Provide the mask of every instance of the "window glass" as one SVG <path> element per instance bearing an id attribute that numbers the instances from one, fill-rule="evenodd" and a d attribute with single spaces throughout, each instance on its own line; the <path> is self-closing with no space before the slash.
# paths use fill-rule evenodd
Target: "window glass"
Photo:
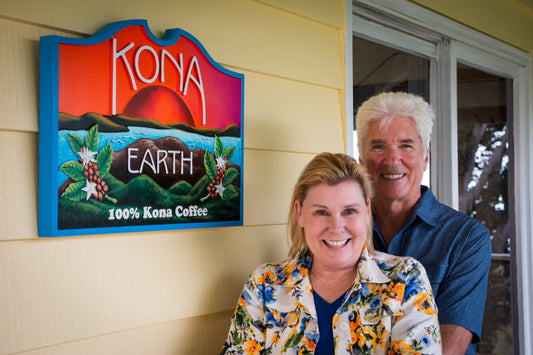
<path id="1" fill-rule="evenodd" d="M 478 354 L 512 354 L 512 337 L 511 266 L 511 232 L 509 206 L 509 171 L 511 162 L 509 158 L 509 121 L 512 116 L 511 108 L 512 98 L 510 80 L 486 73 L 458 62 L 457 69 L 458 149 L 459 199 L 459 210 L 481 221 L 490 230 L 493 251 L 481 342 L 478 347 Z"/>
<path id="2" fill-rule="evenodd" d="M 354 157 L 358 159 L 358 155 L 355 117 L 359 106 L 370 97 L 383 92 L 394 91 L 404 91 L 424 97 L 429 103 L 429 60 L 421 57 L 404 52 L 394 48 L 354 36 L 353 41 L 353 88 L 354 120 L 353 124 L 354 130 Z M 423 184 L 429 187 L 429 167 L 424 174 Z"/>

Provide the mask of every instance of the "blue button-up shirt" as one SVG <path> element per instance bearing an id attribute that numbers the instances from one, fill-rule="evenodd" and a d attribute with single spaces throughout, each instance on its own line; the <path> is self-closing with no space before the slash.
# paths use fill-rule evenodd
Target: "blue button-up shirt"
<path id="1" fill-rule="evenodd" d="M 422 195 L 411 214 L 387 248 L 382 234 L 378 226 L 374 222 L 374 249 L 396 255 L 413 257 L 422 263 L 428 274 L 437 304 L 440 324 L 456 324 L 473 332 L 473 342 L 479 341 L 481 333 L 491 255 L 491 243 L 489 231 L 478 221 L 443 204 L 439 203 L 431 191 L 422 185 Z M 475 354 L 475 345 L 471 344 L 466 354 Z"/>

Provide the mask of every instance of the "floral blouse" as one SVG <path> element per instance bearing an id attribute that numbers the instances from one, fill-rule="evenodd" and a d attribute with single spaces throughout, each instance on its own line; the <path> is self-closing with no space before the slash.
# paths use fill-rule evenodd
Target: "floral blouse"
<path id="1" fill-rule="evenodd" d="M 413 258 L 393 256 L 378 252 L 372 257 L 364 247 L 358 266 L 358 275 L 333 318 L 332 325 L 336 354 L 441 354 L 441 339 L 436 307 L 427 275 L 422 265 Z M 318 322 L 309 275 L 312 257 L 302 259 L 295 259 L 276 264 L 264 264 L 256 269 L 245 284 L 232 319 L 228 336 L 220 354 L 313 354 L 319 339 Z"/>

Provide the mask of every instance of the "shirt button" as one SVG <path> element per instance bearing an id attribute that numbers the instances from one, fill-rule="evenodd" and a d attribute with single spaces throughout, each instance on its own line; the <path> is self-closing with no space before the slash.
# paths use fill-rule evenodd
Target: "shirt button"
<path id="1" fill-rule="evenodd" d="M 347 323 L 343 323 L 339 325 L 339 327 L 342 332 L 346 332 L 349 331 L 349 325 Z"/>

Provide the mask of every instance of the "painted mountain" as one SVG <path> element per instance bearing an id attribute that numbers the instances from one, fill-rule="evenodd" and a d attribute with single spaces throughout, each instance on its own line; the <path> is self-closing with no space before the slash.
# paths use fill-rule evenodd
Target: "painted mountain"
<path id="1" fill-rule="evenodd" d="M 130 117 L 123 115 L 103 115 L 93 112 L 87 113 L 81 116 L 76 116 L 61 112 L 58 115 L 58 130 L 88 130 L 97 123 L 101 132 L 125 132 L 129 131 L 129 127 L 132 126 L 160 129 L 175 129 L 207 136 L 223 136 L 240 137 L 240 130 L 235 124 L 231 124 L 223 129 L 204 127 L 193 127 L 183 122 L 176 122 L 165 124 L 156 119 L 148 118 L 142 118 Z"/>
<path id="2" fill-rule="evenodd" d="M 240 137 L 240 129 L 234 125 L 221 129 L 191 127 L 183 122 L 164 124 L 157 120 L 116 115 L 108 116 L 93 113 L 77 116 L 61 113 L 58 122 L 59 131 L 69 132 L 67 136 L 70 147 L 78 159 L 61 163 L 60 170 L 68 176 L 58 189 L 58 225 L 64 229 L 124 226 L 154 224 L 165 224 L 236 220 L 240 219 L 241 167 L 231 161 L 236 147 L 224 146 L 221 137 Z M 117 151 L 110 138 L 122 132 L 128 132 L 134 127 L 161 132 L 162 138 L 138 138 Z M 179 138 L 179 131 L 210 138 L 213 143 L 211 149 L 191 148 Z"/>

